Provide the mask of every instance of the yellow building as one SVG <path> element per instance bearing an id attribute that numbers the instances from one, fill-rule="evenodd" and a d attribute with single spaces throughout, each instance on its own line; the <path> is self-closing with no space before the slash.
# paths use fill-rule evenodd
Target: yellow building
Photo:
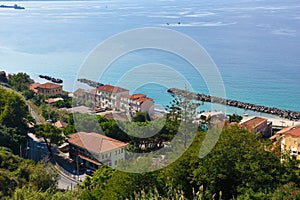
<path id="1" fill-rule="evenodd" d="M 300 160 L 300 128 L 294 128 L 290 130 L 285 132 L 282 138 L 281 144 L 281 148 L 283 153 L 285 152 L 289 152 L 291 156 L 295 156 L 296 158 L 296 159 Z"/>

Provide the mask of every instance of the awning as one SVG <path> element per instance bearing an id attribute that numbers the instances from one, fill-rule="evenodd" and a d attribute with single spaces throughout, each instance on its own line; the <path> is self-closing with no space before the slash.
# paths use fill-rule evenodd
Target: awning
<path id="1" fill-rule="evenodd" d="M 79 154 L 77 155 L 82 159 L 94 164 L 99 166 L 103 164 L 99 162 L 98 162 L 87 157 Z"/>

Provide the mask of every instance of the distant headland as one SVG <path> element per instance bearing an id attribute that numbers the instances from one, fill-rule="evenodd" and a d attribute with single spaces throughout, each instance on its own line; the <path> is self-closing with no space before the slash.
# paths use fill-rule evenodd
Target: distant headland
<path id="1" fill-rule="evenodd" d="M 25 9 L 25 7 L 19 6 L 16 4 L 12 6 L 4 5 L 0 5 L 0 8 L 7 8 L 20 9 Z"/>

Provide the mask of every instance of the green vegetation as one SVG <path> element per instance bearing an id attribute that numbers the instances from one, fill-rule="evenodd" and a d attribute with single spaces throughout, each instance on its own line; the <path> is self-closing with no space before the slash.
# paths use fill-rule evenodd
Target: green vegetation
<path id="1" fill-rule="evenodd" d="M 52 148 L 53 144 L 61 144 L 65 138 L 63 137 L 62 132 L 60 129 L 51 124 L 47 123 L 48 124 L 44 124 L 36 125 L 35 130 L 35 135 L 39 138 L 43 138 L 47 146 L 47 147 L 51 157 L 53 153 Z"/>
<path id="2" fill-rule="evenodd" d="M 228 115 L 230 124 L 232 122 L 236 122 L 237 123 L 242 122 L 240 121 L 244 118 L 242 116 L 235 114 L 231 114 L 233 115 Z"/>
<path id="3" fill-rule="evenodd" d="M 16 90 L 16 91 L 21 92 L 29 90 L 29 87 L 32 82 L 33 84 L 33 80 L 30 77 L 30 76 L 25 73 L 16 73 L 18 74 L 14 74 L 10 75 L 9 81 L 9 85 Z"/>
<path id="4" fill-rule="evenodd" d="M 0 142 L 1 146 L 8 147 L 12 149 L 15 154 L 20 154 L 19 150 L 21 146 L 25 146 L 26 142 L 27 132 L 29 129 L 27 125 L 28 122 L 33 121 L 29 114 L 27 107 L 24 101 L 20 95 L 12 91 L 7 90 L 0 88 Z"/>
<path id="5" fill-rule="evenodd" d="M 8 148 L 0 147 L 0 198 L 2 199 L 11 195 L 13 195 L 16 189 L 24 187 L 25 188 L 31 188 L 32 191 L 45 191 L 51 188 L 52 190 L 56 188 L 57 180 L 57 176 L 56 172 L 52 169 L 51 165 L 44 161 L 37 164 L 35 164 L 31 161 L 23 159 L 18 156 L 14 155 Z"/>

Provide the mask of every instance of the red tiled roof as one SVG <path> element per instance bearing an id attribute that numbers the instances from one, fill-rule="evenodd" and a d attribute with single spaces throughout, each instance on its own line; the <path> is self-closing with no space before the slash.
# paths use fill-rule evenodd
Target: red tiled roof
<path id="1" fill-rule="evenodd" d="M 300 138 L 300 128 L 297 128 L 290 130 L 284 133 L 286 135 L 291 135 L 291 136 Z"/>
<path id="2" fill-rule="evenodd" d="M 41 84 L 40 84 L 35 88 L 47 89 L 52 89 L 59 88 L 63 87 L 60 85 L 48 82 L 47 83 Z"/>
<path id="3" fill-rule="evenodd" d="M 129 90 L 119 87 L 110 85 L 104 85 L 97 88 L 99 90 L 108 92 L 113 93 L 117 93 L 129 91 Z"/>
<path id="4" fill-rule="evenodd" d="M 130 96 L 129 95 L 129 99 L 135 99 L 144 98 L 147 96 L 143 94 L 134 94 Z"/>
<path id="5" fill-rule="evenodd" d="M 135 101 L 138 102 L 142 103 L 148 100 L 150 101 L 154 101 L 153 100 L 152 98 L 140 98 Z"/>
<path id="6" fill-rule="evenodd" d="M 255 117 L 251 119 L 240 124 L 242 126 L 249 130 L 253 130 L 257 127 L 263 123 L 264 123 L 268 120 L 263 118 L 257 117 Z"/>
<path id="7" fill-rule="evenodd" d="M 110 151 L 117 148 L 125 147 L 129 143 L 125 143 L 94 132 L 89 133 L 85 132 L 79 132 L 69 135 L 69 137 L 68 142 L 75 145 L 93 152 L 96 153 L 100 153 Z"/>
<path id="8" fill-rule="evenodd" d="M 33 90 L 37 88 L 37 87 L 41 84 L 37 82 L 35 83 L 30 84 L 30 90 Z"/>
<path id="9" fill-rule="evenodd" d="M 59 128 L 66 128 L 68 124 L 64 122 L 60 121 L 57 121 L 54 125 Z"/>

